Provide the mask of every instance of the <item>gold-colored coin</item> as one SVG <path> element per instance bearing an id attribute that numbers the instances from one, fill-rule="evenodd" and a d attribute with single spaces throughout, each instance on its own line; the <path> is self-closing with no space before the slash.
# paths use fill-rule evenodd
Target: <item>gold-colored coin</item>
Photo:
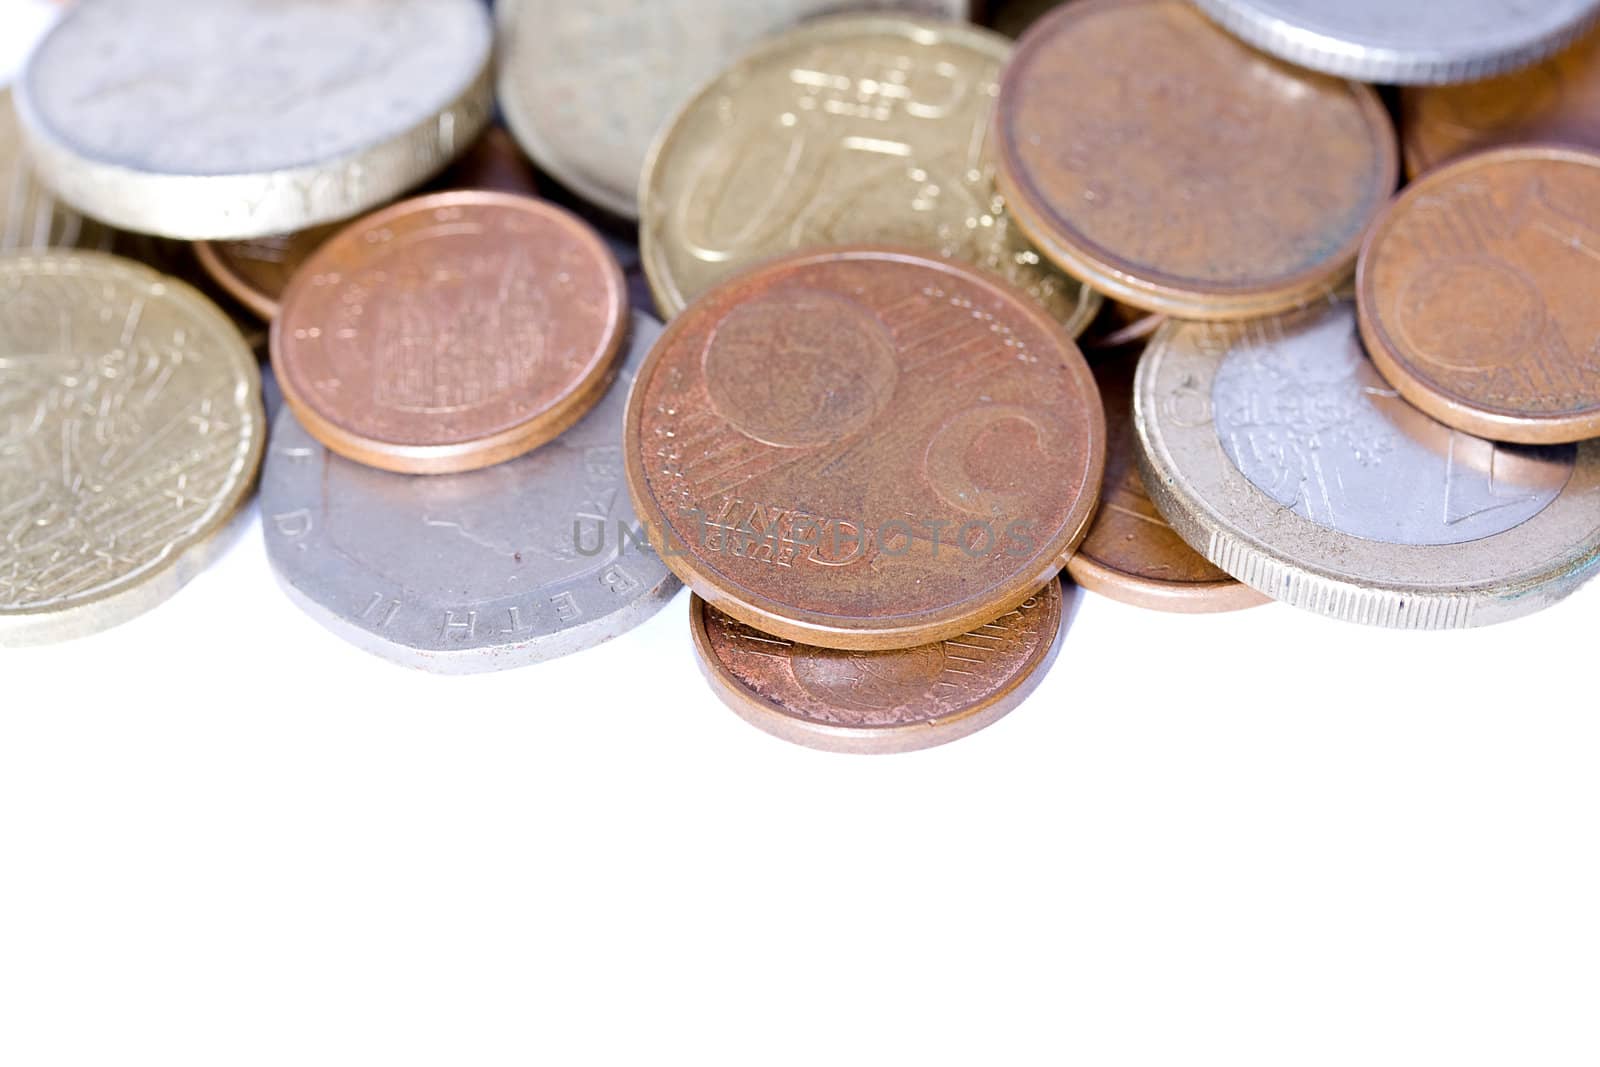
<path id="1" fill-rule="evenodd" d="M 229 318 L 189 286 L 132 262 L 99 253 L 56 251 L 0 255 L 0 645 L 36 644 L 80 636 L 117 625 L 165 600 L 197 573 L 251 487 L 261 458 L 265 429 L 259 373 L 255 359 Z"/>
<path id="2" fill-rule="evenodd" d="M 800 248 L 866 243 L 922 249 L 994 272 L 1033 296 L 1075 336 L 1099 308 L 1099 295 L 1045 262 L 1011 222 L 982 151 L 1010 42 L 992 32 L 963 23 L 882 15 L 836 17 L 805 24 L 757 47 L 693 98 L 664 132 L 651 152 L 641 186 L 641 254 L 657 307 L 669 318 L 717 282 L 749 263 Z"/>
<path id="3" fill-rule="evenodd" d="M 57 200 L 35 177 L 25 153 L 10 87 L 0 87 L 0 251 L 62 247 L 109 248 L 112 236 L 108 228 L 85 218 Z"/>

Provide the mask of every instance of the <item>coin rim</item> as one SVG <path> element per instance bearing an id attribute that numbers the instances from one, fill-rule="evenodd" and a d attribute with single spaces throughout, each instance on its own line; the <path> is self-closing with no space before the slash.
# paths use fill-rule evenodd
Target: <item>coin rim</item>
<path id="1" fill-rule="evenodd" d="M 1061 571 L 1087 533 L 1100 497 L 1107 443 L 1103 407 L 1093 375 L 1075 342 L 1032 298 L 978 268 L 911 249 L 871 244 L 799 251 L 751 265 L 714 286 L 667 325 L 636 374 L 626 411 L 624 447 L 627 481 L 635 510 L 659 555 L 683 582 L 720 611 L 760 630 L 804 644 L 841 650 L 874 651 L 912 647 L 962 635 L 1018 606 Z M 645 386 L 699 304 L 715 299 L 725 289 L 741 287 L 772 272 L 784 272 L 815 262 L 835 262 L 845 259 L 904 262 L 959 276 L 1006 299 L 1079 358 L 1065 364 L 1079 380 L 1088 411 L 1086 468 L 1083 490 L 1067 509 L 1060 536 L 1042 546 L 1033 558 L 1044 560 L 1036 570 L 998 581 L 987 594 L 990 602 L 985 606 L 897 615 L 895 625 L 867 617 L 849 618 L 793 608 L 772 597 L 727 582 L 688 553 L 686 546 L 662 544 L 669 528 L 661 505 L 653 498 L 643 464 L 642 413 Z"/>
<path id="2" fill-rule="evenodd" d="M 244 277 L 234 270 L 221 253 L 218 242 L 200 241 L 193 243 L 196 258 L 208 276 L 249 311 L 265 323 L 270 323 L 277 317 L 281 304 L 256 287 L 247 282 Z"/>
<path id="3" fill-rule="evenodd" d="M 317 441 L 343 457 L 381 469 L 404 474 L 460 473 L 484 468 L 526 453 L 558 436 L 589 411 L 607 390 L 615 377 L 631 327 L 629 296 L 620 264 L 601 236 L 575 214 L 551 202 L 517 194 L 483 190 L 453 190 L 409 198 L 356 220 L 328 238 L 304 263 L 285 291 L 279 315 L 272 320 L 269 333 L 270 362 L 286 404 Z M 447 206 L 501 208 L 542 216 L 560 225 L 595 255 L 611 287 L 612 316 L 601 342 L 601 352 L 587 376 L 547 407 L 494 434 L 451 444 L 419 444 L 390 441 L 337 424 L 300 394 L 287 370 L 292 359 L 286 350 L 285 331 L 326 257 L 340 244 L 396 218 Z"/>
<path id="4" fill-rule="evenodd" d="M 1399 221 L 1403 221 L 1418 200 L 1478 169 L 1502 164 L 1551 162 L 1580 164 L 1593 169 L 1600 180 L 1600 151 L 1555 144 L 1542 143 L 1493 147 L 1464 155 L 1425 174 L 1393 199 L 1368 232 L 1358 263 L 1356 285 L 1361 336 L 1370 357 L 1384 379 L 1416 407 L 1445 425 L 1491 440 L 1530 445 L 1567 444 L 1600 437 L 1600 395 L 1585 413 L 1536 415 L 1491 408 L 1430 382 L 1411 365 L 1411 360 L 1383 321 L 1382 300 L 1376 289 L 1374 260 L 1382 255 L 1381 245 Z"/>
<path id="5" fill-rule="evenodd" d="M 1048 641 L 1042 641 L 1032 650 L 1026 664 L 1002 687 L 958 712 L 937 719 L 878 727 L 855 727 L 819 722 L 793 715 L 748 687 L 714 654 L 707 629 L 706 601 L 691 592 L 689 607 L 689 627 L 701 673 L 714 693 L 745 722 L 781 740 L 819 751 L 861 755 L 889 755 L 935 748 L 973 735 L 1017 709 L 1034 693 L 1052 668 L 1067 633 L 1067 592 L 1057 578 L 1032 594 L 1049 598 L 1050 585 L 1055 585 L 1054 630 Z"/>
<path id="6" fill-rule="evenodd" d="M 1132 607 L 1172 614 L 1196 615 L 1229 613 L 1261 606 L 1271 602 L 1271 598 L 1231 577 L 1202 582 L 1166 582 L 1112 566 L 1080 549 L 1067 564 L 1066 573 L 1076 585 L 1093 593 Z"/>

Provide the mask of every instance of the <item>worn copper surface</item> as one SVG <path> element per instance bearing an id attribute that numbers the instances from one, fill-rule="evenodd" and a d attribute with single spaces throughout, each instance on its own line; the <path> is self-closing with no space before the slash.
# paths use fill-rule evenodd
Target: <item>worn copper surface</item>
<path id="1" fill-rule="evenodd" d="M 1401 194 L 1373 230 L 1363 250 L 1358 283 L 1361 333 L 1377 369 L 1405 398 L 1446 425 L 1489 439 L 1524 444 L 1553 444 L 1600 437 L 1600 299 L 1600 216 L 1600 153 L 1547 146 L 1507 147 L 1468 157 L 1430 173 Z"/>
<path id="2" fill-rule="evenodd" d="M 733 617 L 780 637 L 830 647 L 866 650 L 909 647 L 956 636 L 1016 606 L 1056 575 L 1084 534 L 1094 507 L 1104 467 L 1104 421 L 1093 379 L 1073 341 L 1032 300 L 973 268 L 911 252 L 858 248 L 799 253 L 773 261 L 717 286 L 673 321 L 639 375 L 630 400 L 625 449 L 630 489 L 666 560 L 694 590 Z"/>
<path id="3" fill-rule="evenodd" d="M 503 193 L 462 190 L 404 201 L 350 226 L 321 247 L 293 280 L 272 330 L 272 363 L 286 400 L 307 430 L 331 450 L 359 462 L 405 473 L 439 473 L 478 469 L 524 453 L 556 436 L 592 406 L 611 379 L 626 323 L 627 301 L 621 270 L 601 239 L 576 217 L 548 203 Z"/>
<path id="4" fill-rule="evenodd" d="M 1133 423 L 1133 385 L 1139 350 L 1137 346 L 1099 356 L 1092 365 L 1105 408 L 1108 441 L 1105 480 L 1100 507 L 1088 534 L 1066 569 L 1074 582 L 1094 592 L 1137 607 L 1180 613 L 1224 612 L 1256 606 L 1267 601 L 1263 595 L 1242 584 L 1200 556 L 1164 520 L 1147 493 L 1138 466 L 1138 442 Z"/>
<path id="5" fill-rule="evenodd" d="M 1565 51 L 1533 67 L 1491 79 L 1452 86 L 1408 89 L 1401 95 L 1403 147 L 1408 171 L 1414 177 L 1473 149 L 1517 143 L 1558 142 L 1600 147 L 1600 32 L 1595 30 Z"/>
<path id="6" fill-rule="evenodd" d="M 200 261 L 212 278 L 237 300 L 267 322 L 277 315 L 282 296 L 297 270 L 330 237 L 348 223 L 342 222 L 311 228 L 292 234 L 243 241 L 197 242 L 194 247 Z M 492 126 L 465 155 L 426 187 L 431 190 L 485 189 L 532 195 L 537 191 L 537 180 L 532 167 L 506 131 Z"/>
<path id="7" fill-rule="evenodd" d="M 1399 165 L 1391 122 L 1371 88 L 1298 70 L 1244 46 L 1208 22 L 1183 0 L 1074 0 L 1042 18 L 1020 41 L 1002 82 L 993 141 L 1001 189 L 1019 226 L 1060 266 L 1116 299 L 1148 310 L 1200 320 L 1248 318 L 1291 307 L 1348 277 L 1365 230 L 1395 186 Z"/>
<path id="8" fill-rule="evenodd" d="M 932 747 L 971 735 L 1015 709 L 1043 678 L 1059 646 L 1063 615 L 1061 583 L 1054 580 L 1013 610 L 963 635 L 914 648 L 873 652 L 830 650 L 779 639 L 736 621 L 696 597 L 691 600 L 690 625 L 702 669 L 715 692 L 746 721 L 785 740 L 822 750 L 865 754 L 902 752 Z"/>

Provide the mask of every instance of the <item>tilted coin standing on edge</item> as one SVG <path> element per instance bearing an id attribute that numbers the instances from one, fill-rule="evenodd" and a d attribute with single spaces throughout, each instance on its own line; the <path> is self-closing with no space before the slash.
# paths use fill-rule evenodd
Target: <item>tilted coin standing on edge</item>
<path id="1" fill-rule="evenodd" d="M 520 455 L 554 438 L 593 406 L 611 381 L 627 328 L 628 301 L 622 271 L 601 237 L 571 213 L 546 202 L 499 192 L 460 191 L 413 198 L 363 218 L 323 244 L 299 271 L 272 326 L 272 364 L 286 403 L 316 440 L 349 459 L 401 473 L 438 474 L 478 469 Z"/>
<path id="2" fill-rule="evenodd" d="M 1479 153 L 1432 172 L 1405 189 L 1371 231 L 1361 257 L 1357 288 L 1363 337 L 1376 368 L 1410 402 L 1447 425 L 1492 439 L 1527 444 L 1569 443 L 1600 436 L 1600 214 L 1600 152 L 1544 146 L 1520 146 Z"/>
<path id="3" fill-rule="evenodd" d="M 1411 406 L 1383 382 L 1362 351 L 1353 303 L 1324 303 L 1281 317 L 1234 325 L 1171 323 L 1157 336 L 1141 361 L 1136 382 L 1135 417 L 1146 484 L 1168 522 L 1209 560 L 1259 591 L 1298 607 L 1343 620 L 1401 629 L 1452 629 L 1496 623 L 1534 612 L 1572 593 L 1600 564 L 1600 443 L 1539 447 L 1501 445 L 1452 430 Z"/>
<path id="4" fill-rule="evenodd" d="M 931 748 L 970 736 L 1016 709 L 1045 677 L 1064 635 L 1061 583 L 1054 581 L 1011 611 L 956 638 L 912 648 L 877 652 L 841 651 L 808 646 L 772 636 L 735 621 L 695 596 L 691 599 L 690 629 L 703 673 L 718 696 L 747 722 L 784 740 L 825 751 L 865 754 L 887 754 Z"/>
<path id="5" fill-rule="evenodd" d="M 0 252 L 74 247 L 110 251 L 112 231 L 62 204 L 35 176 L 25 152 L 9 86 L 0 86 Z"/>
<path id="6" fill-rule="evenodd" d="M 1098 495 L 1106 456 L 1104 419 L 1093 378 L 1075 344 L 1052 318 L 1024 295 L 978 269 L 913 252 L 858 247 L 792 254 L 738 275 L 700 298 L 669 325 L 638 377 L 629 402 L 625 456 L 633 502 L 669 565 L 713 607 L 776 636 L 819 646 L 861 650 L 910 647 L 957 636 L 1013 608 L 1058 574 L 1087 529 Z"/>
<path id="7" fill-rule="evenodd" d="M 1228 575 L 1195 552 L 1164 519 L 1148 496 L 1138 468 L 1138 442 L 1132 422 L 1133 382 L 1139 353 L 1125 350 L 1100 354 L 1091 364 L 1105 408 L 1107 431 L 1107 459 L 1102 501 L 1087 535 L 1066 567 L 1071 579 L 1085 589 L 1132 606 L 1169 612 L 1196 614 L 1239 610 L 1264 604 L 1268 598 Z"/>
<path id="8" fill-rule="evenodd" d="M 1020 41 L 1003 77 L 991 142 L 1000 187 L 1012 217 L 1038 248 L 1064 269 L 1120 301 L 1151 311 L 1192 319 L 1243 319 L 1292 308 L 1347 280 L 1365 231 L 1395 188 L 1399 166 L 1392 123 L 1372 88 L 1294 69 L 1248 48 L 1211 25 L 1184 0 L 1074 0 L 1041 19 Z"/>
<path id="9" fill-rule="evenodd" d="M 66 201 L 90 215 L 125 229 L 184 239 L 240 239 L 287 233 L 356 215 L 396 196 L 433 175 L 472 142 L 492 114 L 491 22 L 478 0 L 328 0 L 318 3 L 261 3 L 250 0 L 124 0 L 74 5 L 38 45 L 15 88 L 19 113 L 38 175 Z"/>
<path id="10" fill-rule="evenodd" d="M 1254 46 L 1300 66 L 1362 81 L 1397 84 L 1445 84 L 1475 81 L 1537 62 L 1578 37 L 1600 13 L 1600 4 L 1593 0 L 1417 0 L 1407 3 L 1376 0 L 1194 0 L 1213 19 Z"/>
<path id="11" fill-rule="evenodd" d="M 643 623 L 673 597 L 680 585 L 639 532 L 624 483 L 620 441 L 628 384 L 661 326 L 636 314 L 625 364 L 607 396 L 584 419 L 542 449 L 485 470 L 423 478 L 378 471 L 336 456 L 315 442 L 286 409 L 278 415 L 262 481 L 261 506 L 269 560 L 292 599 L 331 631 L 375 655 L 422 670 L 456 674 L 513 668 L 581 651 Z"/>
<path id="12" fill-rule="evenodd" d="M 959 18 L 967 15 L 967 0 L 879 0 L 865 4 L 855 0 L 600 0 L 581 4 L 562 0 L 499 0 L 499 100 L 511 130 L 541 168 L 575 193 L 622 218 L 638 218 L 638 188 L 649 148 L 661 127 L 700 86 L 762 37 L 813 16 L 861 7 L 890 8 Z"/>
<path id="13" fill-rule="evenodd" d="M 1076 337 L 1101 304 L 1098 293 L 1046 263 L 1010 221 L 983 149 L 1009 41 L 969 24 L 901 16 L 865 15 L 817 19 L 764 42 L 700 90 L 663 132 L 650 155 L 640 189 L 642 254 L 657 304 L 669 318 L 705 290 L 742 267 L 787 250 L 845 244 L 889 244 L 918 247 L 992 271 L 1038 299 Z"/>
<path id="14" fill-rule="evenodd" d="M 131 262 L 89 251 L 0 255 L 0 645 L 40 644 L 92 634 L 126 621 L 165 601 L 199 572 L 255 481 L 265 435 L 259 372 L 254 358 L 227 317 L 188 286 Z"/>
<path id="15" fill-rule="evenodd" d="M 1414 178 L 1453 158 L 1478 149 L 1509 144 L 1567 143 L 1600 148 L 1600 30 L 1594 30 L 1563 52 L 1535 66 L 1484 81 L 1455 86 L 1406 89 L 1401 95 L 1401 131 L 1407 170 Z"/>

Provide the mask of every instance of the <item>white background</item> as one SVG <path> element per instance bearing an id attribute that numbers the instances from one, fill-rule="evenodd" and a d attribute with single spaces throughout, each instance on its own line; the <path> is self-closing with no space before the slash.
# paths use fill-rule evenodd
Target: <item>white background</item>
<path id="1" fill-rule="evenodd" d="M 1031 701 L 989 730 L 948 748 L 893 758 L 830 757 L 768 739 L 725 710 L 702 684 L 686 630 L 686 597 L 626 638 L 567 660 L 508 674 L 454 679 L 411 674 L 348 647 L 300 614 L 274 585 L 255 518 L 223 560 L 164 607 L 113 632 L 64 646 L 0 653 L 0 1065 L 102 1065 L 650 1063 L 1273 1064 L 1594 1064 L 1600 1060 L 1600 720 L 1594 678 L 1600 585 L 1536 619 L 1463 635 L 1409 635 L 1359 629 L 1275 606 L 1229 617 L 1165 618 L 1082 594 L 1057 666 Z M 34 0 L 0 0 L 0 39 L 9 51 Z"/>

